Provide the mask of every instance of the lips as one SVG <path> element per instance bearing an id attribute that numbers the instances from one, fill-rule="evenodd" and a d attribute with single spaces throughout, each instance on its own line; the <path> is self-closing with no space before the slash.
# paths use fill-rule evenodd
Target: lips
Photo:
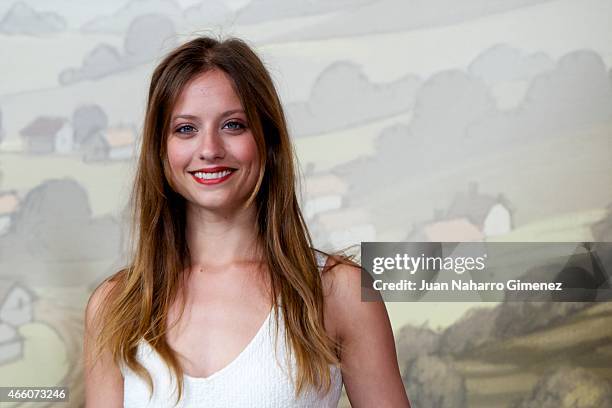
<path id="1" fill-rule="evenodd" d="M 233 171 L 237 169 L 229 167 L 223 166 L 214 166 L 216 167 L 203 168 L 192 171 L 189 171 L 189 173 L 193 174 L 197 172 L 210 173 L 220 172 L 225 170 L 229 170 Z"/>
<path id="2" fill-rule="evenodd" d="M 207 185 L 218 184 L 223 182 L 232 176 L 236 170 L 227 167 L 217 166 L 217 167 L 205 169 L 197 170 L 199 171 L 190 172 L 193 178 L 197 183 Z M 204 176 L 209 175 L 211 176 Z"/>

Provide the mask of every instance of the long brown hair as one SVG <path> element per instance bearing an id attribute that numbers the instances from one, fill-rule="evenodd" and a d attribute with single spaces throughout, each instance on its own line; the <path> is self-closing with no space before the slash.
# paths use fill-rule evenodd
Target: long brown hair
<path id="1" fill-rule="evenodd" d="M 123 363 L 144 378 L 153 392 L 152 376 L 136 359 L 137 345 L 141 339 L 147 340 L 172 370 L 178 381 L 178 403 L 183 391 L 183 371 L 175 353 L 166 340 L 169 307 L 178 299 L 182 299 L 181 314 L 184 309 L 184 297 L 178 297 L 183 275 L 189 268 L 190 257 L 185 235 L 186 225 L 186 200 L 175 191 L 169 183 L 166 147 L 172 109 L 182 89 L 196 75 L 212 69 L 221 69 L 232 79 L 234 88 L 242 103 L 258 147 L 261 166 L 257 185 L 244 206 L 256 205 L 257 230 L 270 276 L 273 310 L 280 304 L 286 329 L 285 338 L 296 363 L 297 375 L 294 379 L 297 397 L 309 386 L 328 392 L 331 384 L 329 364 L 339 365 L 340 345 L 326 333 L 324 326 L 323 289 L 310 234 L 297 201 L 295 159 L 282 106 L 269 74 L 261 60 L 244 41 L 234 38 L 223 40 L 200 37 L 183 44 L 168 54 L 154 70 L 149 90 L 141 148 L 132 195 L 132 241 L 134 245 L 131 264 L 106 280 L 118 283 L 104 302 L 100 319 L 102 326 L 97 342 L 98 354 L 107 347 L 117 364 Z M 334 256 L 337 262 L 351 262 L 350 257 Z"/>

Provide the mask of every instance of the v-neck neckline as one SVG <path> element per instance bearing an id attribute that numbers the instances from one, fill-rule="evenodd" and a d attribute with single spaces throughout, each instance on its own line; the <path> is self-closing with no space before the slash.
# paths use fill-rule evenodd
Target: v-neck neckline
<path id="1" fill-rule="evenodd" d="M 212 380 L 230 369 L 240 361 L 250 350 L 262 335 L 262 334 L 269 324 L 269 322 L 273 313 L 274 307 L 272 307 L 266 318 L 260 327 L 257 332 L 241 352 L 230 362 L 220 369 L 205 377 L 197 377 L 191 376 L 185 373 L 183 374 L 184 378 L 192 382 L 207 382 Z"/>
<path id="2" fill-rule="evenodd" d="M 255 344 L 263 334 L 268 327 L 274 311 L 274 306 L 272 306 L 267 316 L 256 333 L 249 342 L 236 357 L 222 368 L 205 377 L 197 377 L 188 375 L 184 371 L 183 375 L 184 379 L 191 382 L 207 382 L 211 381 L 229 370 L 239 362 L 253 348 Z M 161 358 L 154 348 L 146 340 L 142 339 L 141 341 L 150 351 L 154 353 L 156 358 Z"/>

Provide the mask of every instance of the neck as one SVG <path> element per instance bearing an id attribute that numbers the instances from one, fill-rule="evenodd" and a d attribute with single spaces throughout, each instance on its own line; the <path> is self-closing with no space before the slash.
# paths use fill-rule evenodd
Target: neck
<path id="1" fill-rule="evenodd" d="M 249 263 L 261 261 L 262 257 L 261 247 L 258 245 L 256 211 L 253 205 L 245 209 L 221 212 L 216 212 L 201 208 L 188 205 L 186 217 L 187 226 L 186 231 L 186 238 L 191 256 L 190 261 L 192 266 L 204 269 L 217 269 L 240 263 Z"/>

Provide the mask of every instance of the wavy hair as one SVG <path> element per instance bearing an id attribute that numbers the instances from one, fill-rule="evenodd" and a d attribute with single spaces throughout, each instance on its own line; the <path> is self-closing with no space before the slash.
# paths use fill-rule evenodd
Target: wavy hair
<path id="1" fill-rule="evenodd" d="M 189 269 L 190 258 L 185 235 L 186 225 L 186 200 L 171 187 L 169 176 L 166 149 L 172 109 L 185 85 L 198 74 L 213 69 L 220 69 L 232 79 L 234 88 L 242 103 L 258 147 L 260 166 L 258 183 L 244 205 L 256 205 L 258 237 L 270 275 L 272 306 L 282 306 L 287 350 L 295 359 L 297 371 L 293 379 L 297 398 L 308 386 L 328 392 L 331 384 L 329 364 L 339 365 L 340 344 L 326 333 L 324 325 L 324 299 L 321 275 L 339 263 L 357 264 L 339 251 L 332 257 L 336 262 L 319 272 L 310 234 L 300 209 L 296 193 L 296 173 L 294 153 L 283 110 L 272 80 L 262 61 L 244 41 L 234 38 L 222 40 L 206 37 L 199 37 L 185 43 L 166 55 L 153 72 L 149 90 L 140 151 L 131 199 L 133 248 L 129 265 L 105 280 L 115 282 L 112 292 L 102 303 L 101 328 L 96 344 L 97 353 L 108 348 L 117 364 L 125 364 L 145 380 L 153 392 L 153 378 L 135 356 L 141 338 L 150 343 L 170 368 L 178 380 L 178 403 L 183 392 L 183 371 L 175 352 L 166 341 L 169 307 L 180 298 L 181 316 L 184 310 L 184 297 L 178 296 L 183 276 Z"/>

